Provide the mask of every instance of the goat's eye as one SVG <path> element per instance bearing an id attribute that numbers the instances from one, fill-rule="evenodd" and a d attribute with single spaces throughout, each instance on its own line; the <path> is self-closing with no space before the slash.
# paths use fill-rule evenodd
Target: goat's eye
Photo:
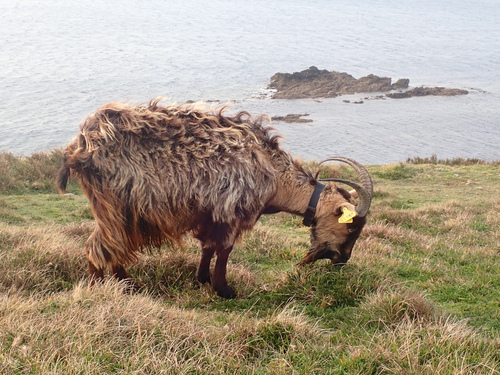
<path id="1" fill-rule="evenodd" d="M 348 233 L 354 233 L 356 230 L 356 228 L 349 228 L 348 231 Z"/>

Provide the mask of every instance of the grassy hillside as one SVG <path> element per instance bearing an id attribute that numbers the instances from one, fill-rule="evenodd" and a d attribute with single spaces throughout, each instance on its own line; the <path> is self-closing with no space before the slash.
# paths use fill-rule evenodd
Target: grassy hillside
<path id="1" fill-rule="evenodd" d="M 416 159 L 400 164 L 368 167 L 375 181 L 375 196 L 367 226 L 348 265 L 339 270 L 325 260 L 300 268 L 294 266 L 308 250 L 309 235 L 300 218 L 282 214 L 264 217 L 233 251 L 228 269 L 229 282 L 238 290 L 239 298 L 229 301 L 218 298 L 209 286 L 201 286 L 194 280 L 199 253 L 196 242 L 187 239 L 185 250 L 165 248 L 154 254 L 144 255 L 130 272 L 141 287 L 140 293 L 130 294 L 112 279 L 91 288 L 86 284 L 83 245 L 94 225 L 87 201 L 74 182 L 67 188 L 72 195 L 58 196 L 53 181 L 62 158 L 59 151 L 22 158 L 0 153 L 0 374 L 396 374 L 500 374 L 500 164 L 458 160 Z M 343 176 L 350 171 L 339 166 L 333 172 Z"/>

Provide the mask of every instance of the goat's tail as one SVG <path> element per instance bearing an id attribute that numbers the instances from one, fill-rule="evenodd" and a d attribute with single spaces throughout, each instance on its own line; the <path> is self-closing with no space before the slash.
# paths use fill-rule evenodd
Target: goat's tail
<path id="1" fill-rule="evenodd" d="M 70 176 L 70 168 L 67 164 L 65 158 L 61 167 L 58 173 L 57 178 L 57 186 L 60 193 L 63 194 L 66 192 L 66 188 L 68 180 Z"/>

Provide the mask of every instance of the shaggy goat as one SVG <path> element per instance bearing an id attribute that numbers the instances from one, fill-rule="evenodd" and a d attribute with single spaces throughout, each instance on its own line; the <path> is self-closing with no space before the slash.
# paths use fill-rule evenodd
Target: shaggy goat
<path id="1" fill-rule="evenodd" d="M 63 193 L 72 170 L 90 203 L 97 225 L 85 245 L 91 280 L 103 279 L 105 269 L 119 279 L 129 278 L 124 266 L 135 261 L 144 249 L 158 247 L 166 242 L 179 242 L 184 234 L 190 233 L 201 242 L 202 254 L 197 273 L 197 280 L 202 283 L 211 282 L 217 294 L 225 298 L 234 298 L 236 294 L 226 281 L 226 264 L 235 240 L 245 231 L 251 229 L 261 215 L 283 211 L 304 216 L 305 224 L 311 226 L 311 249 L 301 263 L 313 262 L 321 258 L 330 258 L 334 264 L 344 264 L 350 257 L 352 249 L 363 227 L 373 192 L 373 185 L 366 169 L 351 159 L 337 157 L 328 159 L 348 163 L 358 172 L 361 182 L 338 180 L 356 189 L 349 192 L 332 183 L 322 184 L 278 146 L 278 136 L 271 136 L 269 128 L 262 125 L 266 117 L 253 118 L 246 112 L 240 112 L 234 117 L 225 116 L 222 109 L 215 112 L 207 112 L 190 105 L 161 107 L 157 99 L 146 106 L 132 106 L 117 102 L 104 105 L 82 122 L 77 136 L 63 151 L 64 161 L 58 176 L 58 187 Z M 356 217 L 344 223 L 340 219 L 343 208 Z M 210 275 L 210 262 L 215 253 L 217 257 L 212 279 Z"/>

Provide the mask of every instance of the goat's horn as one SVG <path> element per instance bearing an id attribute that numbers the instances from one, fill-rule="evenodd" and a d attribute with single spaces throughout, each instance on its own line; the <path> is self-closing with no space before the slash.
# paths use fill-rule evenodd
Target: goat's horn
<path id="1" fill-rule="evenodd" d="M 329 181 L 340 182 L 350 186 L 355 189 L 359 196 L 359 202 L 356 208 L 358 216 L 365 217 L 370 207 L 373 194 L 373 184 L 371 176 L 364 166 L 352 159 L 344 157 L 330 157 L 320 162 L 319 165 L 329 161 L 337 161 L 345 163 L 351 166 L 357 173 L 362 183 L 359 183 L 347 180 L 334 178 L 328 178 L 320 179 L 320 181 Z"/>

